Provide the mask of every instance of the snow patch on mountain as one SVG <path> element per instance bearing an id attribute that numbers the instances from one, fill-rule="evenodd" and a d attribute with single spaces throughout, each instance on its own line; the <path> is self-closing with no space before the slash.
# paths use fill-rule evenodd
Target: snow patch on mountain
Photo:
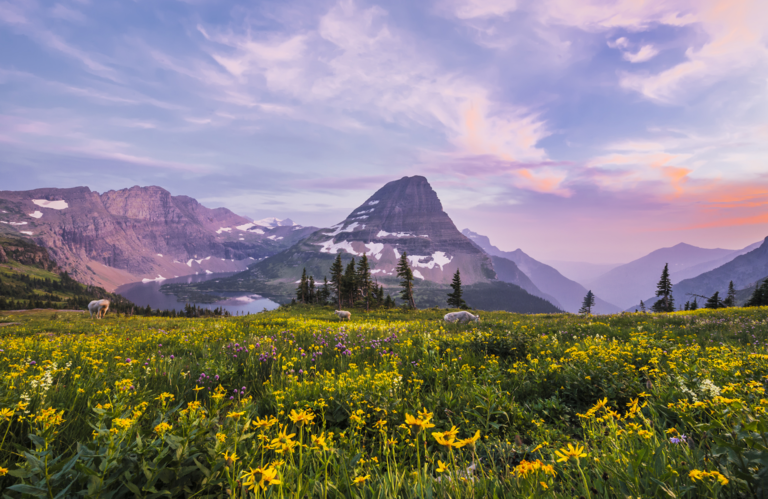
<path id="1" fill-rule="evenodd" d="M 373 200 L 367 203 L 367 204 L 372 206 L 373 205 L 379 204 L 380 200 Z"/>
<path id="2" fill-rule="evenodd" d="M 413 270 L 413 276 L 420 279 L 425 280 L 424 276 L 421 274 L 419 270 Z"/>
<path id="3" fill-rule="evenodd" d="M 221 234 L 223 232 L 231 232 L 232 229 L 230 228 L 220 227 L 216 232 L 217 234 Z"/>
<path id="4" fill-rule="evenodd" d="M 377 233 L 376 237 L 380 238 L 385 237 L 415 237 L 414 234 L 406 232 L 401 232 L 393 233 L 387 232 L 383 230 L 381 230 Z"/>
<path id="5" fill-rule="evenodd" d="M 353 223 L 346 228 L 343 228 L 344 222 L 340 223 L 330 227 L 333 228 L 337 228 L 331 233 L 323 233 L 323 235 L 330 236 L 335 236 L 342 232 L 353 232 L 359 224 L 356 222 Z"/>
<path id="6" fill-rule="evenodd" d="M 365 246 L 369 251 L 365 253 L 367 255 L 377 259 L 375 260 L 380 260 L 382 256 L 382 252 L 384 248 L 384 243 L 366 243 Z"/>
<path id="7" fill-rule="evenodd" d="M 29 236 L 33 235 L 33 232 L 29 231 L 20 231 L 22 234 L 31 235 Z"/>
<path id="8" fill-rule="evenodd" d="M 270 217 L 255 221 L 254 220 L 254 224 L 264 227 L 269 228 L 275 228 L 281 226 L 292 226 L 296 225 L 289 219 L 278 219 L 275 217 Z"/>
<path id="9" fill-rule="evenodd" d="M 268 239 L 275 241 L 280 240 L 284 239 L 283 238 L 282 236 L 270 235 L 272 236 L 268 236 Z"/>
<path id="10" fill-rule="evenodd" d="M 46 208 L 61 210 L 68 208 L 68 203 L 63 200 L 59 200 L 51 201 L 43 199 L 33 199 L 32 202 L 37 205 Z"/>
<path id="11" fill-rule="evenodd" d="M 444 252 L 438 251 L 429 256 L 411 255 L 407 257 L 412 267 L 420 267 L 432 269 L 437 265 L 442 272 L 443 266 L 451 262 L 452 258 L 447 256 Z M 431 261 L 425 262 L 421 262 L 421 260 L 427 259 L 431 258 Z"/>
<path id="12" fill-rule="evenodd" d="M 19 225 L 27 225 L 27 222 L 10 222 L 10 225 L 18 226 Z"/>
<path id="13" fill-rule="evenodd" d="M 331 240 L 321 243 L 315 243 L 322 246 L 320 250 L 321 253 L 327 253 L 334 254 L 338 252 L 338 250 L 342 249 L 351 254 L 357 256 L 361 255 L 355 251 L 349 241 L 342 241 L 338 243 L 334 243 L 334 239 L 329 239 Z"/>
<path id="14" fill-rule="evenodd" d="M 32 213 L 28 215 L 31 217 L 39 219 L 43 216 L 42 212 L 36 210 Z"/>

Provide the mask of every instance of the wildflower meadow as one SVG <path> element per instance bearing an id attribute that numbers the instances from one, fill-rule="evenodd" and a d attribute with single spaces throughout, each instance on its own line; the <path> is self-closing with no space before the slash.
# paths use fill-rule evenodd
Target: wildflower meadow
<path id="1" fill-rule="evenodd" d="M 735 308 L 663 314 L 636 313 L 607 316 L 540 315 L 482 312 L 480 324 L 456 325 L 442 322 L 445 310 L 353 312 L 351 321 L 339 321 L 330 308 L 299 305 L 244 317 L 198 319 L 108 316 L 103 321 L 89 320 L 84 313 L 42 312 L 0 316 L 0 335 L 0 485 L 3 497 L 93 498 L 218 497 L 416 498 L 451 497 L 671 497 L 765 497 L 768 481 L 768 308 Z"/>

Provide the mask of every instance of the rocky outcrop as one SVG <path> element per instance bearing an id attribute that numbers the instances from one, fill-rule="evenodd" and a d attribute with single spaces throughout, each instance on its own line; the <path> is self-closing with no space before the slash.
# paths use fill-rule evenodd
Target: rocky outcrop
<path id="1" fill-rule="evenodd" d="M 48 251 L 29 240 L 25 239 L 20 239 L 4 236 L 0 236 L 0 263 L 8 263 L 8 260 L 14 260 L 24 265 L 32 266 L 51 271 L 59 271 L 56 262 L 51 259 Z"/>
<path id="2" fill-rule="evenodd" d="M 123 283 L 147 278 L 170 277 L 205 271 L 240 271 L 253 261 L 273 255 L 312 232 L 315 228 L 281 227 L 261 230 L 251 220 L 233 213 L 225 208 L 209 209 L 188 196 L 173 196 L 166 190 L 156 186 L 136 187 L 98 194 L 85 187 L 66 189 L 38 189 L 30 191 L 0 191 L 0 222 L 5 230 L 14 229 L 20 237 L 29 237 L 49 251 L 62 268 L 84 283 L 102 285 L 111 290 Z"/>

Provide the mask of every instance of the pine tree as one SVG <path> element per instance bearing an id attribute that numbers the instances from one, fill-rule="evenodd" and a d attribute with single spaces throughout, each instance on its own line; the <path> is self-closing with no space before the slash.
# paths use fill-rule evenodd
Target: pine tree
<path id="1" fill-rule="evenodd" d="M 694 298 L 693 303 L 692 301 L 690 310 L 694 311 L 698 309 L 698 305 L 697 298 Z"/>
<path id="2" fill-rule="evenodd" d="M 458 268 L 454 274 L 453 279 L 451 287 L 454 290 L 450 293 L 448 293 L 448 298 L 447 302 L 449 308 L 455 308 L 464 309 L 468 307 L 462 296 L 463 294 L 461 287 L 462 285 L 461 283 L 460 272 Z"/>
<path id="3" fill-rule="evenodd" d="M 643 301 L 641 300 L 640 304 L 640 308 L 641 312 L 646 312 L 646 307 Z"/>
<path id="4" fill-rule="evenodd" d="M 655 312 L 674 312 L 674 299 L 672 295 L 672 284 L 669 275 L 668 264 L 665 264 L 662 274 L 657 286 L 656 296 L 661 298 L 655 302 L 651 309 Z"/>
<path id="5" fill-rule="evenodd" d="M 734 307 L 736 303 L 735 289 L 734 286 L 733 281 L 730 281 L 728 289 L 727 296 L 723 303 L 727 307 Z"/>
<path id="6" fill-rule="evenodd" d="M 344 270 L 340 254 L 338 254 L 330 269 L 331 281 L 331 286 L 336 294 L 337 308 L 339 311 L 342 307 L 343 275 Z"/>
<path id="7" fill-rule="evenodd" d="M 318 292 L 318 303 L 324 306 L 327 305 L 330 298 L 330 294 L 329 284 L 326 276 L 324 276 L 324 283 L 322 288 Z"/>
<path id="8" fill-rule="evenodd" d="M 342 281 L 343 285 L 343 291 L 344 301 L 353 306 L 356 298 L 358 289 L 357 282 L 356 263 L 353 257 L 346 267 Z"/>
<path id="9" fill-rule="evenodd" d="M 394 302 L 390 295 L 388 293 L 383 304 L 386 309 L 389 309 L 393 307 L 394 306 Z"/>
<path id="10" fill-rule="evenodd" d="M 413 273 L 408 263 L 407 257 L 407 253 L 404 251 L 397 266 L 397 276 L 401 278 L 400 286 L 402 286 L 401 297 L 412 310 L 416 308 L 413 296 L 413 282 L 414 278 Z"/>
<path id="11" fill-rule="evenodd" d="M 314 304 L 316 301 L 316 293 L 314 277 L 310 275 L 308 280 L 307 299 L 310 304 Z"/>
<path id="12" fill-rule="evenodd" d="M 690 301 L 686 301 L 685 306 L 684 304 L 684 309 L 685 311 L 689 311 L 691 306 Z"/>
<path id="13" fill-rule="evenodd" d="M 719 297 L 719 291 L 713 294 L 707 301 L 705 305 L 705 308 L 711 309 L 724 308 L 725 306 L 723 302 Z"/>
<path id="14" fill-rule="evenodd" d="M 366 311 L 370 311 L 370 304 L 372 280 L 367 256 L 364 253 L 359 263 L 357 269 L 357 279 L 359 288 L 364 297 L 366 306 Z"/>
<path id="15" fill-rule="evenodd" d="M 595 297 L 593 293 L 589 290 L 583 301 L 582 306 L 578 313 L 585 314 L 591 314 L 591 309 L 595 304 Z"/>
<path id="16" fill-rule="evenodd" d="M 306 303 L 307 287 L 307 279 L 306 268 L 304 268 L 299 284 L 296 291 L 296 301 L 299 303 Z"/>

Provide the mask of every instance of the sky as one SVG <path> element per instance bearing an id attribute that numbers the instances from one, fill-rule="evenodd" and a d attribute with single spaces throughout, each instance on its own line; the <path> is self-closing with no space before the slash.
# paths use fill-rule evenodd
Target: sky
<path id="1" fill-rule="evenodd" d="M 407 175 L 425 175 L 457 226 L 485 234 L 503 250 L 521 248 L 534 258 L 609 263 L 627 262 L 653 250 L 683 242 L 705 247 L 740 248 L 768 237 L 768 3 L 764 0 L 502 0 L 390 1 L 334 0 L 254 2 L 178 0 L 0 0 L 0 191 L 86 185 L 97 192 L 151 184 L 257 219 L 269 216 L 288 217 L 303 225 L 329 226 L 341 220 L 383 184 Z"/>

